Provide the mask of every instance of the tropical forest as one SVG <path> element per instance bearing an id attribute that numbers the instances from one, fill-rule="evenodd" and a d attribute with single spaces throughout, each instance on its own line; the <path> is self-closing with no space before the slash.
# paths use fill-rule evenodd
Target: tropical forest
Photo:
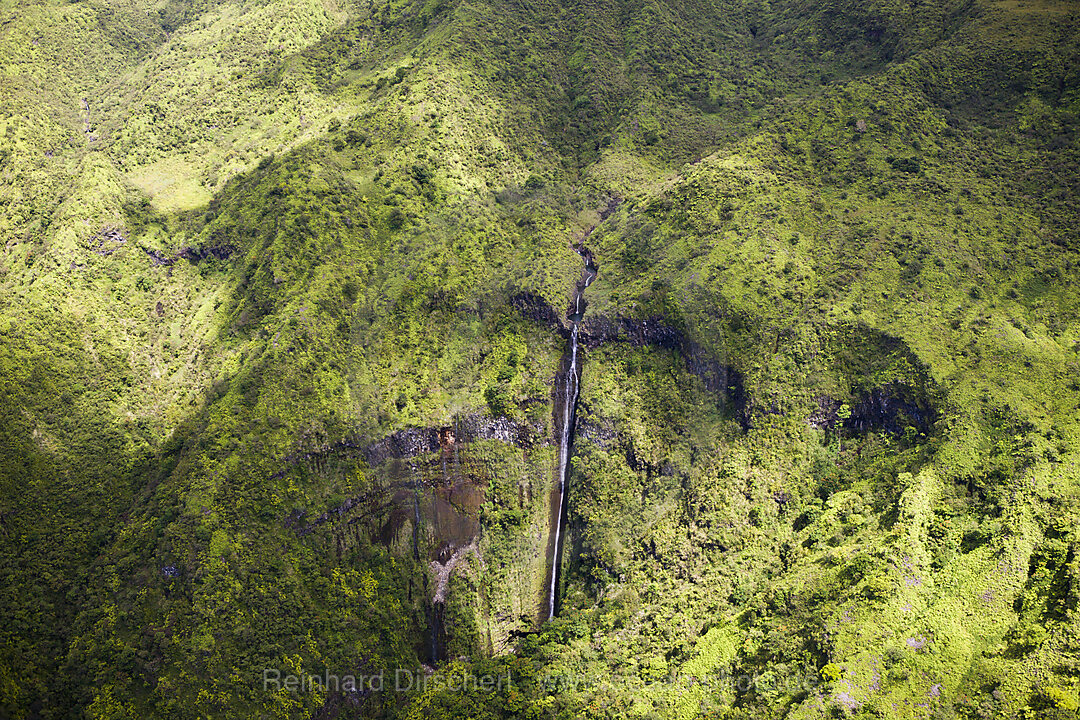
<path id="1" fill-rule="evenodd" d="M 815 720 L 827 718 L 1077 720 L 1080 698 L 1080 0 L 0 0 L 0 720 L 575 720 Z"/>

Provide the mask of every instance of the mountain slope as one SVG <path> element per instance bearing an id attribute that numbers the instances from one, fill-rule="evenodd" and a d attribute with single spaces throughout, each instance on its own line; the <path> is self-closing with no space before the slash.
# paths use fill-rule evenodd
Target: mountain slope
<path id="1" fill-rule="evenodd" d="M 693 3 L 332 3 L 6 4 L 0 37 L 5 83 L 0 197 L 7 240 L 0 270 L 4 615 L 0 705 L 10 717 L 658 716 L 813 717 L 859 713 L 890 717 L 1071 716 L 1077 693 L 1077 323 L 1077 14 L 1070 3 Z M 601 265 L 580 330 L 584 359 L 557 619 L 537 624 L 548 576 L 567 305 L 582 268 L 582 241 Z M 399 692 L 272 692 L 263 674 L 374 673 L 426 663 L 443 676 L 510 673 L 513 693 L 433 683 Z"/>

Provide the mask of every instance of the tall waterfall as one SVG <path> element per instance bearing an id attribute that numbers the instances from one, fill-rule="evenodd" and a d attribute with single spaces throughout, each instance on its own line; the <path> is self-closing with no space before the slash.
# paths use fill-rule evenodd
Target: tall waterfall
<path id="1" fill-rule="evenodd" d="M 578 250 L 585 261 L 585 268 L 577 285 L 568 318 L 571 324 L 569 358 L 564 385 L 558 475 L 558 493 L 554 511 L 555 531 L 551 554 L 551 573 L 548 591 L 548 621 L 555 616 L 558 574 L 561 558 L 562 528 L 566 512 L 566 494 L 573 437 L 575 409 L 579 391 L 581 371 L 578 358 L 578 340 L 579 326 L 585 310 L 584 292 L 597 276 L 597 269 L 591 253 L 582 246 Z"/>

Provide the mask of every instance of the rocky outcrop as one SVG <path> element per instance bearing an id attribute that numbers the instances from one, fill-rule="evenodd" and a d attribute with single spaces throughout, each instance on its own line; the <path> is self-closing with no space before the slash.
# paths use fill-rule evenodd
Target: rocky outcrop
<path id="1" fill-rule="evenodd" d="M 286 456 L 281 461 L 282 467 L 270 479 L 279 479 L 287 474 L 293 465 L 302 462 L 317 462 L 330 457 L 363 457 L 368 467 L 375 467 L 392 460 L 402 460 L 432 454 L 448 448 L 459 442 L 473 442 L 481 440 L 494 440 L 514 445 L 523 449 L 550 442 L 540 424 L 520 423 L 508 417 L 493 417 L 482 414 L 470 414 L 456 419 L 452 425 L 402 429 L 368 444 L 355 437 L 348 437 L 323 447 Z"/>
<path id="2" fill-rule="evenodd" d="M 750 426 L 745 390 L 741 373 L 732 366 L 722 362 L 704 348 L 688 338 L 685 333 L 662 318 L 634 318 L 622 316 L 597 315 L 584 317 L 580 320 L 578 340 L 581 346 L 592 350 L 611 342 L 625 342 L 637 347 L 651 346 L 678 351 L 684 360 L 688 371 L 701 379 L 709 392 L 717 395 L 745 429 Z M 567 331 L 560 321 L 557 313 L 539 297 L 529 294 L 519 294 L 511 302 L 527 318 L 568 336 Z M 592 262 L 591 254 L 585 261 Z"/>
<path id="3" fill-rule="evenodd" d="M 113 253 L 128 241 L 122 230 L 116 227 L 105 227 L 96 235 L 90 239 L 90 249 L 94 252 L 102 256 L 107 256 Z"/>
<path id="4" fill-rule="evenodd" d="M 596 316 L 587 318 L 582 324 L 581 341 L 586 348 L 595 348 L 610 342 L 627 342 L 635 346 L 651 345 L 671 349 L 680 348 L 684 334 L 659 318 L 636 319 L 619 316 Z"/>
<path id="5" fill-rule="evenodd" d="M 204 259 L 212 257 L 221 260 L 228 260 L 238 249 L 231 244 L 223 244 L 209 247 L 193 247 L 187 246 L 182 248 L 179 253 L 179 257 L 186 259 L 193 262 L 198 262 Z"/>
<path id="6" fill-rule="evenodd" d="M 215 258 L 221 260 L 227 260 L 236 252 L 236 248 L 231 245 L 222 245 L 211 247 L 197 247 L 183 246 L 176 255 L 167 255 L 153 248 L 141 247 L 154 267 L 167 267 L 173 265 L 178 259 L 185 259 L 190 262 L 197 263 L 207 258 Z"/>
<path id="7" fill-rule="evenodd" d="M 940 390 L 924 364 L 902 339 L 866 326 L 842 326 L 829 352 L 836 360 L 836 373 L 856 388 L 845 398 L 822 396 L 817 399 L 817 407 L 807 419 L 812 426 L 828 429 L 840 428 L 849 436 L 881 431 L 896 435 L 909 433 L 908 427 L 924 435 L 931 434 L 940 415 L 937 408 Z"/>
<path id="8" fill-rule="evenodd" d="M 597 316 L 588 318 L 582 323 L 582 342 L 586 347 L 595 348 L 610 342 L 625 342 L 638 347 L 651 346 L 677 351 L 683 359 L 689 372 L 701 379 L 709 392 L 720 397 L 723 403 L 734 415 L 745 429 L 749 427 L 749 418 L 742 375 L 736 368 L 722 362 L 700 345 L 689 339 L 683 331 L 660 318 L 647 318 L 641 319 L 624 317 Z"/>
<path id="9" fill-rule="evenodd" d="M 578 438 L 582 439 L 599 448 L 606 450 L 615 445 L 619 437 L 618 432 L 610 421 L 593 422 L 579 417 L 576 422 L 576 434 Z"/>
<path id="10" fill-rule="evenodd" d="M 917 388 L 897 383 L 891 383 L 860 393 L 854 401 L 847 403 L 850 414 L 847 418 L 841 416 L 841 408 L 845 403 L 840 399 L 824 396 L 817 398 L 817 407 L 807 420 L 812 426 L 827 429 L 842 428 L 847 434 L 858 435 L 873 431 L 883 431 L 895 435 L 901 435 L 910 427 L 923 434 L 931 434 L 939 417 L 939 412 L 928 395 Z"/>
<path id="11" fill-rule="evenodd" d="M 369 466 L 377 466 L 391 459 L 404 459 L 437 452 L 440 447 L 439 428 L 428 427 L 426 428 L 407 428 L 391 434 L 366 446 L 360 448 L 360 452 Z"/>
<path id="12" fill-rule="evenodd" d="M 525 292 L 514 295 L 511 299 L 511 305 L 521 313 L 527 319 L 550 330 L 561 333 L 563 329 L 559 317 L 552 307 L 540 297 L 532 293 Z"/>
<path id="13" fill-rule="evenodd" d="M 908 427 L 912 427 L 922 433 L 928 432 L 939 417 L 937 411 L 926 396 L 917 389 L 906 385 L 888 384 L 881 387 L 871 389 L 861 394 L 851 406 L 851 415 L 843 423 L 844 428 L 852 432 L 860 433 L 872 430 L 881 430 L 894 434 L 902 434 Z"/>
<path id="14" fill-rule="evenodd" d="M 175 263 L 176 258 L 167 256 L 155 249 L 151 248 L 143 247 L 144 251 L 149 258 L 153 267 L 165 267 L 170 266 Z"/>
<path id="15" fill-rule="evenodd" d="M 481 440 L 494 440 L 514 445 L 524 449 L 549 442 L 549 438 L 545 436 L 544 427 L 539 423 L 520 423 L 504 416 L 494 417 L 482 414 L 475 414 L 462 417 L 456 421 L 452 429 L 456 440 L 470 442 Z"/>

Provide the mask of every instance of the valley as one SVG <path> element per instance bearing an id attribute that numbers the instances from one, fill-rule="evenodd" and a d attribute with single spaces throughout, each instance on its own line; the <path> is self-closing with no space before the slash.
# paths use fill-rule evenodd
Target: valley
<path id="1" fill-rule="evenodd" d="M 1080 701 L 1080 383 L 1080 12 L 1074 2 L 967 0 L 841 2 L 401 0 L 293 2 L 278 0 L 4 0 L 0 8 L 0 467 L 0 718 L 830 718 L 1075 718 Z M 328 675 L 366 677 L 360 687 L 328 686 Z M 322 677 L 289 690 L 265 678 Z"/>

